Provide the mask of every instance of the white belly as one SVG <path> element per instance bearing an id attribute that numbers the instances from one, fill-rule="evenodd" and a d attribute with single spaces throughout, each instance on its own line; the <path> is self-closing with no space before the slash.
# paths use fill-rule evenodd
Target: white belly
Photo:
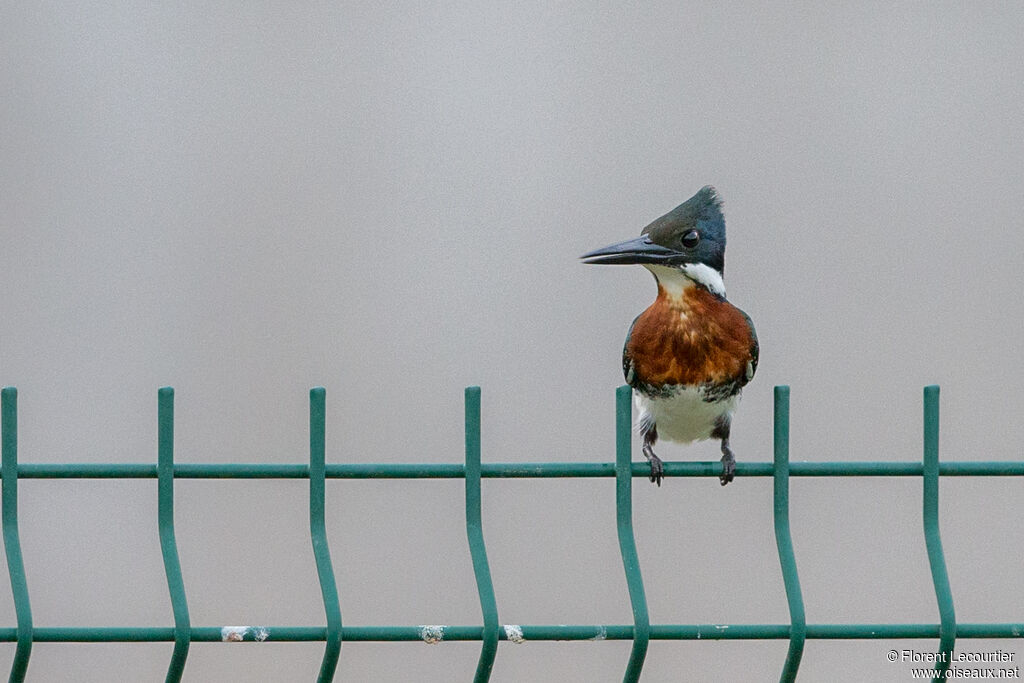
<path id="1" fill-rule="evenodd" d="M 704 389 L 681 387 L 674 390 L 671 395 L 664 397 L 650 397 L 634 390 L 634 398 L 638 413 L 637 426 L 649 422 L 654 422 L 659 438 L 677 442 L 686 443 L 709 438 L 715 427 L 716 420 L 724 415 L 731 416 L 739 401 L 739 393 L 718 402 L 708 402 L 704 400 Z"/>

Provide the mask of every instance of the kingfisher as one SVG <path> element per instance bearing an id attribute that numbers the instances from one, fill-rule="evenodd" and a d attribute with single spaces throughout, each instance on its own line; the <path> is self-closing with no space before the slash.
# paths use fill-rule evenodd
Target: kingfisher
<path id="1" fill-rule="evenodd" d="M 731 422 L 743 387 L 754 378 L 760 351 L 753 322 L 744 312 L 727 301 L 724 283 L 726 231 L 720 200 L 714 188 L 707 185 L 682 204 L 645 227 L 639 237 L 594 250 L 580 257 L 585 264 L 641 264 L 654 275 L 658 288 L 657 299 L 633 321 L 625 342 L 622 361 L 625 380 L 632 388 L 639 415 L 636 426 L 643 443 L 642 451 L 650 465 L 650 481 L 660 486 L 664 472 L 663 463 L 653 450 L 659 438 L 682 443 L 711 439 L 720 440 L 722 469 L 719 479 L 723 487 L 734 479 L 736 458 L 729 444 Z"/>

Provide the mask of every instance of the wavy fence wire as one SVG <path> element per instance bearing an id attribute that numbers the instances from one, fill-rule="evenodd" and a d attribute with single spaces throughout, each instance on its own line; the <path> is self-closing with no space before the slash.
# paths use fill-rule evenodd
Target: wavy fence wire
<path id="1" fill-rule="evenodd" d="M 2 530 L 17 620 L 17 627 L 0 627 L 0 642 L 16 642 L 9 680 L 25 680 L 33 642 L 174 642 L 166 681 L 180 681 L 192 642 L 326 642 L 318 681 L 332 681 L 344 641 L 481 641 L 481 649 L 474 682 L 489 680 L 500 641 L 581 640 L 632 640 L 631 654 L 625 665 L 624 682 L 639 680 L 650 640 L 784 639 L 790 642 L 779 681 L 795 681 L 807 639 L 938 639 L 938 652 L 947 654 L 934 670 L 935 681 L 945 674 L 957 638 L 1017 638 L 1024 634 L 1023 623 L 957 623 L 943 552 L 937 511 L 940 476 L 1024 476 L 1024 462 L 939 462 L 939 387 L 924 387 L 924 459 L 919 462 L 789 462 L 789 386 L 774 387 L 774 462 L 737 464 L 736 476 L 772 477 L 774 528 L 790 616 L 789 624 L 651 624 L 633 531 L 632 479 L 648 475 L 647 463 L 632 461 L 630 388 L 624 385 L 616 390 L 616 462 L 481 464 L 479 386 L 465 389 L 465 460 L 463 464 L 345 464 L 325 462 L 325 389 L 310 390 L 310 465 L 272 464 L 175 464 L 173 459 L 174 393 L 170 386 L 158 390 L 158 456 L 156 464 L 19 464 L 17 446 L 17 390 L 5 387 L 0 398 L 2 417 Z M 168 627 L 34 627 L 18 532 L 18 480 L 67 478 L 156 478 L 158 482 L 158 528 L 175 625 Z M 388 479 L 465 478 L 466 531 L 482 612 L 482 625 L 344 626 L 325 526 L 325 480 L 330 479 Z M 174 479 L 212 479 L 309 479 L 310 534 L 325 610 L 326 626 L 206 627 L 191 624 L 175 538 Z M 633 624 L 563 625 L 501 625 L 482 532 L 481 483 L 482 478 L 548 478 L 552 477 L 614 477 L 617 532 L 633 616 Z M 923 530 L 940 619 L 939 623 L 807 624 L 789 523 L 789 479 L 793 477 L 906 476 L 922 478 Z M 718 477 L 721 465 L 716 462 L 665 462 L 665 476 Z"/>

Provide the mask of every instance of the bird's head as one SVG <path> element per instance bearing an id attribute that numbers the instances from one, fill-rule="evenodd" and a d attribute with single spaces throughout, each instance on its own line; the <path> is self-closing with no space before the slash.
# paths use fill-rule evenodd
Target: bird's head
<path id="1" fill-rule="evenodd" d="M 581 258 L 586 264 L 641 264 L 648 268 L 663 285 L 682 276 L 720 296 L 725 296 L 723 276 L 726 241 L 725 224 L 720 201 L 713 187 L 706 186 L 685 202 L 644 228 L 640 237 L 610 245 L 584 254 Z"/>

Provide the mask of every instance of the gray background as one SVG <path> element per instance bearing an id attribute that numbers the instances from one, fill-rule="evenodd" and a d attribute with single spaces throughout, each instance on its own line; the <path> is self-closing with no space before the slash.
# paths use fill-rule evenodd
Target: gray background
<path id="1" fill-rule="evenodd" d="M 641 268 L 586 268 L 575 260 L 583 252 L 627 237 L 710 182 L 724 197 L 730 241 L 726 279 L 731 299 L 754 318 L 762 343 L 761 367 L 734 422 L 734 447 L 741 461 L 770 460 L 772 386 L 791 384 L 795 460 L 912 460 L 921 457 L 921 386 L 942 384 L 942 455 L 946 459 L 1022 459 L 1021 298 L 1024 14 L 1019 3 L 654 4 L 166 3 L 162 6 L 7 2 L 0 11 L 0 382 L 20 387 L 20 458 L 26 462 L 155 462 L 156 389 L 177 388 L 177 459 L 182 462 L 306 462 L 308 388 L 328 388 L 328 459 L 332 462 L 460 462 L 463 386 L 483 385 L 484 461 L 608 461 L 613 458 L 614 388 L 621 383 L 619 353 L 628 324 L 654 297 L 653 281 Z M 172 619 L 156 535 L 156 481 L 31 481 L 21 484 L 21 532 L 36 625 L 169 625 Z M 634 482 L 637 539 L 653 622 L 784 623 L 788 617 L 771 524 L 771 480 L 742 478 L 722 490 L 714 479 L 670 479 L 660 489 Z M 346 624 L 480 623 L 458 481 L 332 482 L 328 483 L 329 532 Z M 323 623 L 302 481 L 178 481 L 178 542 L 194 625 Z M 603 480 L 485 481 L 485 531 L 502 623 L 628 623 L 631 617 L 614 529 L 613 483 Z M 937 622 L 921 527 L 919 479 L 793 480 L 793 532 L 809 622 Z M 1021 621 L 1023 617 L 1019 480 L 943 479 L 943 536 L 959 621 Z M 649 681 L 777 680 L 786 642 L 652 642 L 644 674 Z M 29 672 L 32 681 L 161 680 L 172 648 L 163 644 L 35 645 Z M 479 644 L 345 644 L 338 679 L 357 681 L 469 680 Z M 628 642 L 501 644 L 493 681 L 614 681 L 622 677 Z M 191 647 L 186 680 L 304 681 L 316 675 L 321 643 Z M 800 680 L 910 681 L 909 667 L 884 660 L 893 645 L 929 650 L 935 642 L 808 641 Z M 667 459 L 717 459 L 715 444 L 662 447 Z M 963 651 L 1007 650 L 1024 659 L 1020 641 L 961 642 Z M 14 625 L 13 603 L 2 590 L 0 623 Z"/>

